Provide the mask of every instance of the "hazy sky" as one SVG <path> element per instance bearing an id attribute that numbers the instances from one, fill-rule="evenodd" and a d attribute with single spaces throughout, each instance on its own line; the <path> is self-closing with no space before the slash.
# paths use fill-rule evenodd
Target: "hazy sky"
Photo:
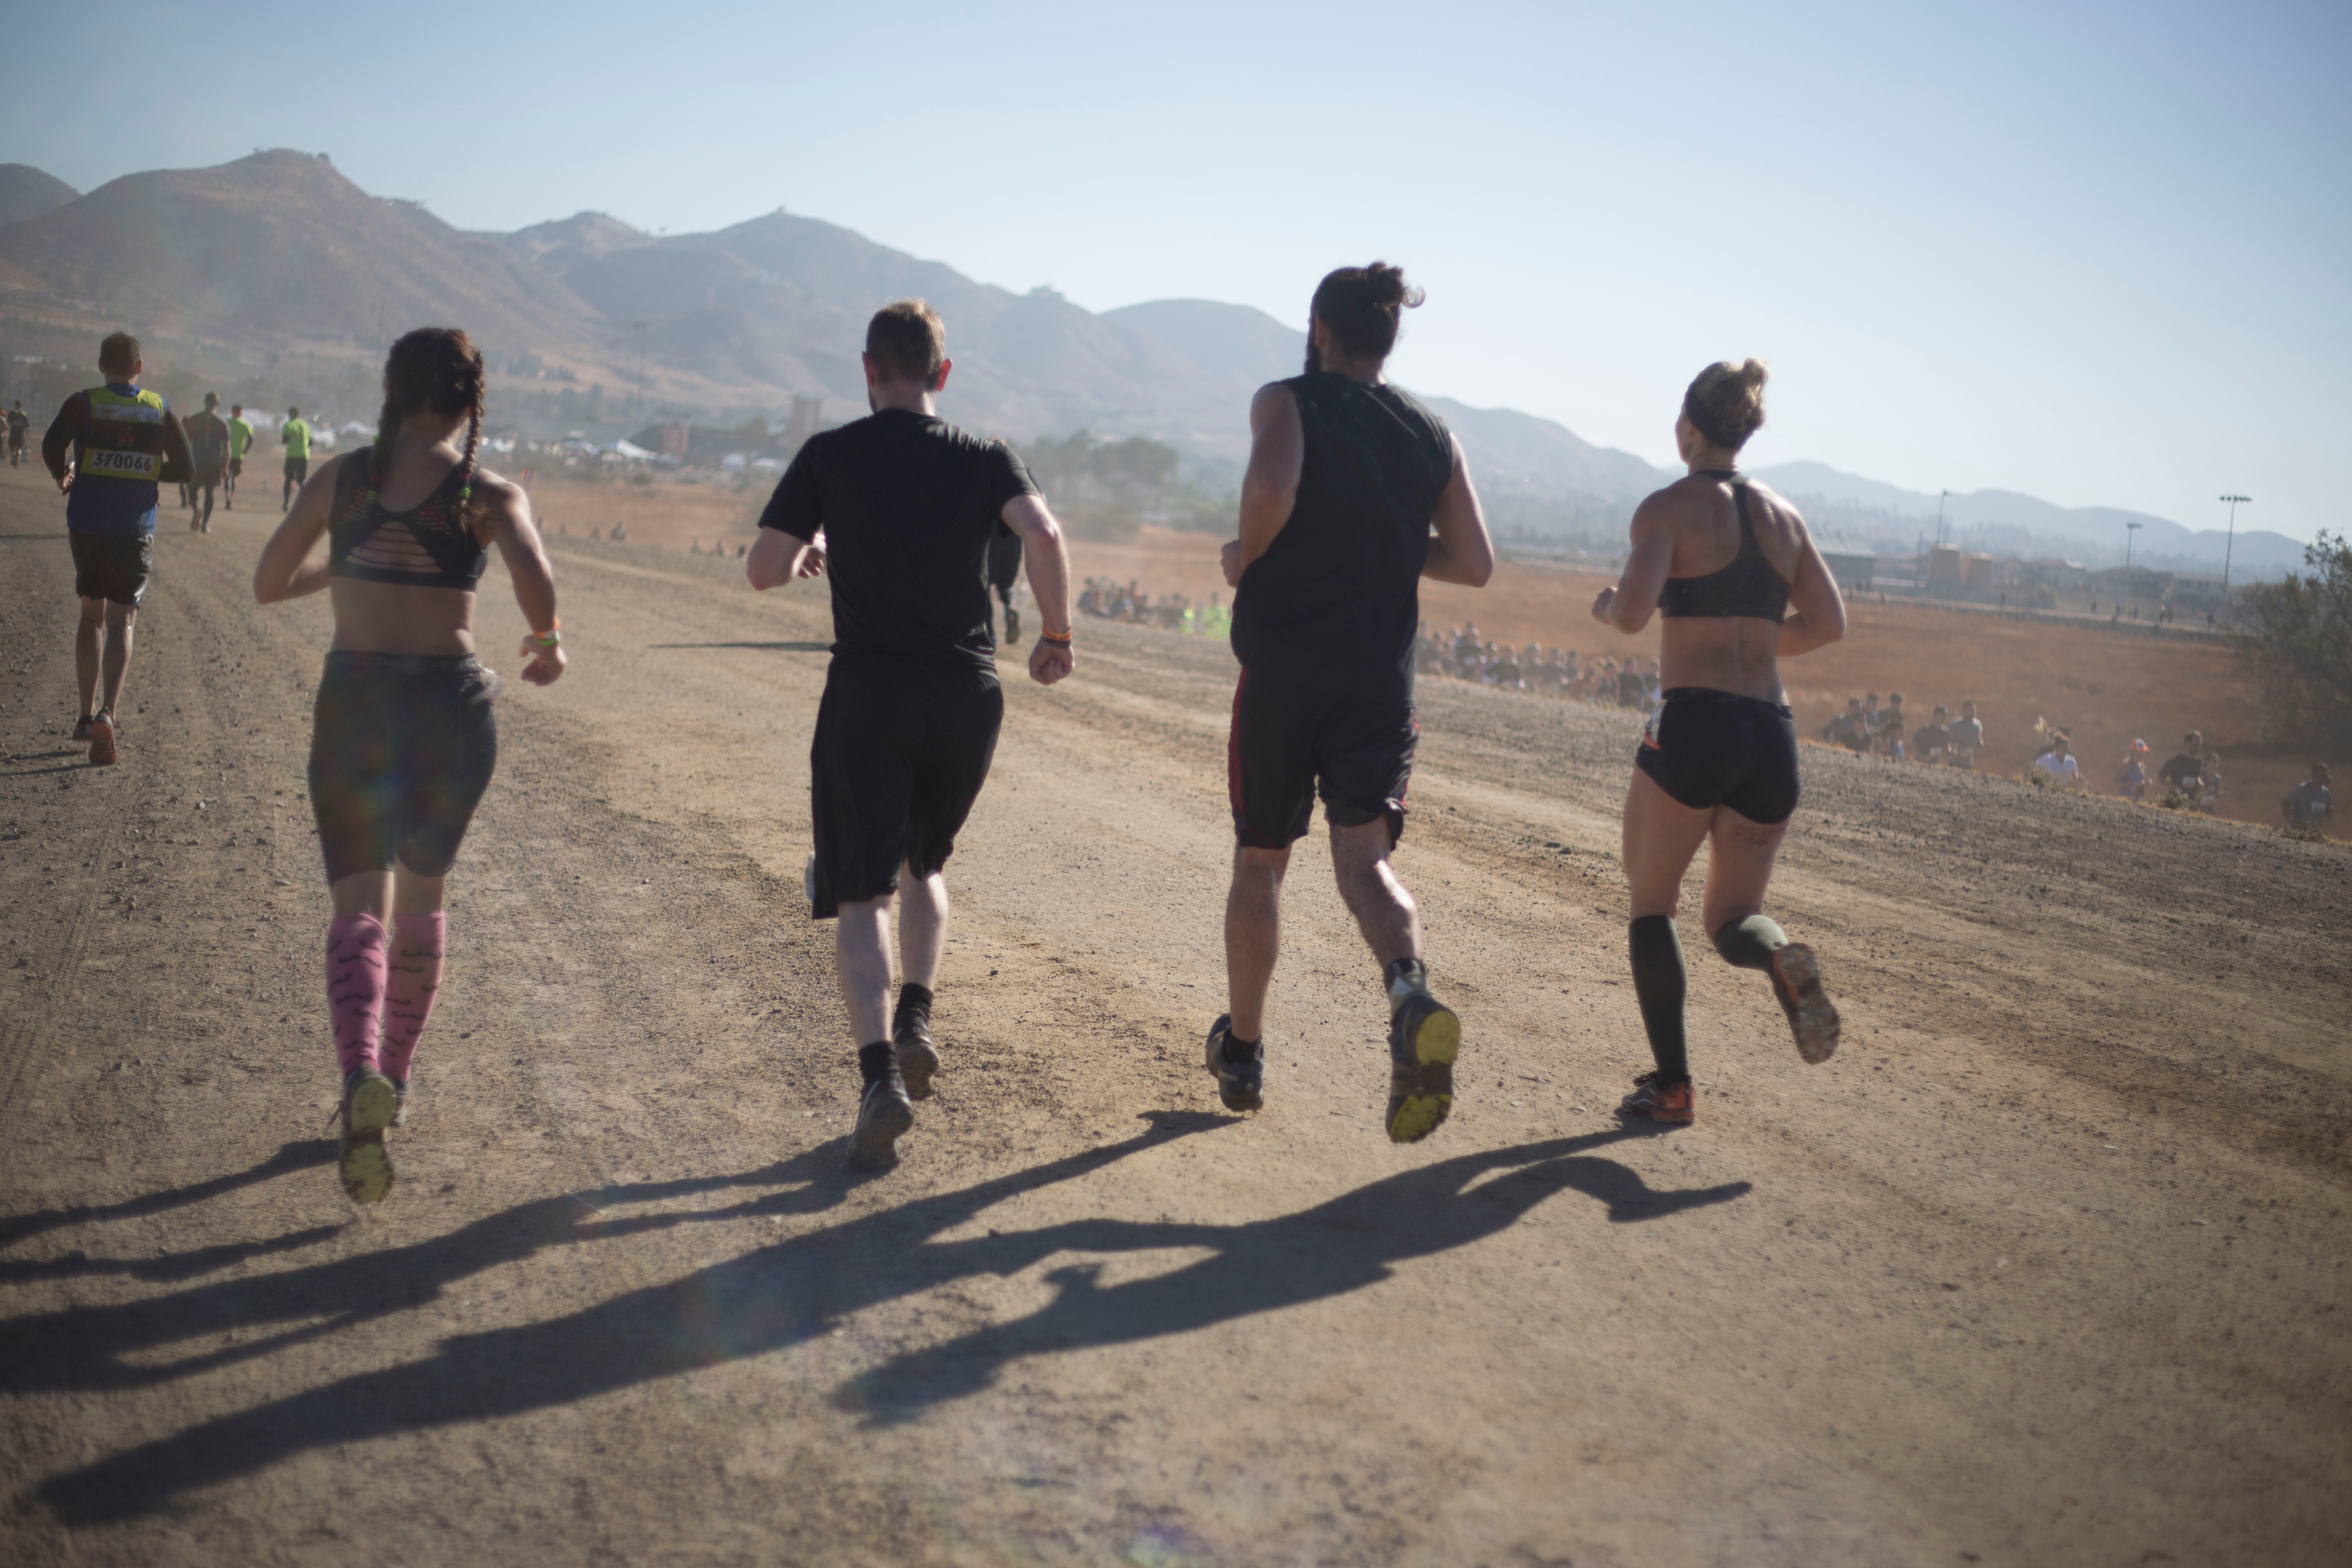
<path id="1" fill-rule="evenodd" d="M 1665 463 L 1681 386 L 1706 361 L 1758 353 L 1774 363 L 1772 423 L 1749 450 L 1756 466 L 1802 457 L 1920 489 L 2002 488 L 2218 526 L 2225 489 L 2256 497 L 2241 522 L 2298 535 L 2347 523 L 2339 460 L 2352 340 L 2352 5 L 1912 6 L 1872 5 L 608 5 L 582 3 L 463 9 L 104 5 L 49 8 L 0 42 L 0 158 L 37 163 L 84 190 L 134 169 L 217 163 L 268 145 L 321 151 L 369 191 L 417 198 L 457 225 L 504 229 L 590 207 L 671 233 L 719 226 L 782 205 L 1018 290 L 1045 283 L 1094 310 L 1174 295 L 1245 301 L 1301 325 L 1311 284 L 1329 265 L 1385 258 L 1428 288 L 1392 369 L 1410 386 L 1554 416 L 1586 437 Z"/>

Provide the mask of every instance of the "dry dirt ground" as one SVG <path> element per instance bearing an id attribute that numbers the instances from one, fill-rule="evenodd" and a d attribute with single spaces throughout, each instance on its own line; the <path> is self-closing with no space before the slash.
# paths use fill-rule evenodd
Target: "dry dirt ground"
<path id="1" fill-rule="evenodd" d="M 26 1563 L 1392 1563 L 1439 1564 L 2342 1563 L 2352 1552 L 2352 1224 L 2347 1224 L 2347 860 L 2343 847 L 1812 751 L 1775 912 L 1822 952 L 1848 1026 L 1832 1063 L 1802 1067 L 1764 989 L 1689 933 L 1700 1123 L 1644 1137 L 1608 1114 L 1645 1054 L 1625 970 L 1615 818 L 1633 733 L 1622 714 L 1436 687 L 1400 868 L 1424 903 L 1436 983 L 1466 1019 L 1458 1113 L 1422 1146 L 1384 1142 L 1381 995 L 1310 839 L 1295 868 L 1263 1114 L 1223 1115 L 1198 1053 L 1222 994 L 1223 737 L 1233 670 L 1221 647 L 1089 626 L 1076 678 L 1049 692 L 1013 679 L 998 768 L 950 871 L 959 913 L 937 1016 L 948 1068 L 894 1174 L 854 1182 L 841 1169 L 856 1070 L 833 994 L 829 933 L 799 907 L 808 734 L 825 660 L 819 590 L 753 596 L 726 563 L 633 546 L 569 544 L 557 556 L 574 671 L 551 691 L 508 684 L 499 773 L 453 880 L 451 962 L 390 1202 L 355 1215 L 331 1173 L 332 1061 L 320 995 L 325 893 L 303 792 L 308 699 L 328 629 L 322 603 L 257 610 L 246 584 L 274 506 L 163 536 L 114 769 L 91 771 L 69 747 L 71 590 L 58 504 L 26 473 L 0 481 L 0 1559 Z M 518 617 L 490 594 L 485 647 L 510 672 Z"/>

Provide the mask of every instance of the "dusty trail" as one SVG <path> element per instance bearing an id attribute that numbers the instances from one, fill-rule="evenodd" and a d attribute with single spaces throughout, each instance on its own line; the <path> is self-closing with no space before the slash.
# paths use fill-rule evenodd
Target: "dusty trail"
<path id="1" fill-rule="evenodd" d="M 391 1203 L 354 1219 L 329 1170 L 332 1070 L 317 974 L 326 905 L 300 774 L 324 606 L 257 610 L 245 582 L 273 508 L 163 537 L 129 697 L 124 764 L 92 772 L 70 750 L 70 582 L 54 501 L 0 473 L 0 1557 L 20 1562 L 596 1561 L 1253 1563 L 2336 1563 L 2352 1552 L 2352 1346 L 2347 1346 L 2347 863 L 2341 848 L 1808 750 L 1807 801 L 1777 889 L 1781 919 L 1823 949 L 1849 1026 L 1833 1063 L 1804 1068 L 1755 977 L 1693 962 L 1701 1124 L 1666 1136 L 1628 1136 L 1605 1112 L 1645 1057 L 1624 967 L 1614 823 L 1633 730 L 1620 715 L 1457 689 L 1433 692 L 1402 870 L 1425 904 L 1436 976 L 1470 1031 L 1457 1115 L 1423 1146 L 1385 1144 L 1379 993 L 1311 839 L 1295 866 L 1263 1115 L 1223 1117 L 1196 1053 L 1222 996 L 1223 651 L 1129 628 L 1087 627 L 1079 678 L 1049 692 L 1013 681 L 998 770 L 950 873 L 959 910 L 938 1016 L 948 1068 L 894 1175 L 855 1184 L 838 1168 L 856 1073 L 833 996 L 829 933 L 800 911 L 807 746 L 826 631 L 815 592 L 752 596 L 730 562 L 581 543 L 558 555 L 574 672 L 550 693 L 508 685 L 499 774 L 453 881 L 452 957 Z M 518 620 L 490 594 L 484 647 L 509 672 Z"/>

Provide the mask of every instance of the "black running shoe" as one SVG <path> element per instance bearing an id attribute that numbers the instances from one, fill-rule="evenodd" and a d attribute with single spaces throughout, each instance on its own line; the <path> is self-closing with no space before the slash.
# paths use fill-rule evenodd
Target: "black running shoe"
<path id="1" fill-rule="evenodd" d="M 901 1021 L 894 1032 L 894 1055 L 908 1097 L 916 1100 L 929 1099 L 932 1092 L 932 1079 L 940 1068 L 939 1054 L 926 1025 L 910 1021 Z"/>
<path id="2" fill-rule="evenodd" d="M 1238 1112 L 1259 1110 L 1263 1103 L 1264 1044 L 1262 1039 L 1238 1060 L 1228 1050 L 1232 1038 L 1230 1015 L 1220 1016 L 1208 1034 L 1206 1044 L 1206 1067 L 1217 1079 L 1222 1103 L 1227 1110 Z"/>
<path id="3" fill-rule="evenodd" d="M 358 1066 L 346 1076 L 340 1116 L 341 1129 L 339 1153 L 339 1179 L 352 1202 L 368 1205 L 383 1200 L 394 1184 L 394 1173 L 386 1144 L 386 1133 L 397 1110 L 397 1093 L 390 1079 L 373 1069 Z"/>
<path id="4" fill-rule="evenodd" d="M 78 721 L 72 732 L 72 743 L 84 746 L 89 742 L 92 729 L 95 720 L 95 715 L 83 715 Z"/>
<path id="5" fill-rule="evenodd" d="M 912 1129 L 914 1110 L 898 1071 L 895 1066 L 887 1074 L 866 1086 L 852 1138 L 848 1163 L 850 1169 L 861 1171 L 887 1171 L 898 1164 L 897 1140 Z"/>
<path id="6" fill-rule="evenodd" d="M 89 750 L 88 761 L 93 766 L 112 766 L 118 762 L 120 729 L 110 712 L 102 709 L 92 720 L 89 734 Z"/>
<path id="7" fill-rule="evenodd" d="M 1823 987 L 1818 957 L 1810 946 L 1792 942 L 1773 952 L 1771 973 L 1776 996 L 1783 1007 L 1803 1061 L 1815 1066 L 1829 1059 L 1840 1044 L 1841 1018 Z"/>
<path id="8" fill-rule="evenodd" d="M 1461 1040 L 1458 1016 L 1423 989 L 1406 995 L 1393 1012 L 1391 1035 L 1391 1082 L 1386 1121 L 1389 1135 L 1396 1143 L 1419 1142 L 1441 1125 L 1451 1112 L 1452 1068 Z"/>

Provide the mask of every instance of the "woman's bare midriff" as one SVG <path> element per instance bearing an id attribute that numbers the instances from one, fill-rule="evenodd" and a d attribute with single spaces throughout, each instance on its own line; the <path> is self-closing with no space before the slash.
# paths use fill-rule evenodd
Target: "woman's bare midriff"
<path id="1" fill-rule="evenodd" d="M 1664 690 L 1681 687 L 1705 687 L 1780 703 L 1785 699 L 1776 663 L 1780 628 L 1777 623 L 1754 616 L 1662 618 L 1659 686 Z"/>
<path id="2" fill-rule="evenodd" d="M 331 647 L 336 650 L 446 656 L 472 654 L 476 651 L 471 624 L 476 595 L 471 590 L 386 584 L 337 577 L 329 584 L 337 626 Z"/>

